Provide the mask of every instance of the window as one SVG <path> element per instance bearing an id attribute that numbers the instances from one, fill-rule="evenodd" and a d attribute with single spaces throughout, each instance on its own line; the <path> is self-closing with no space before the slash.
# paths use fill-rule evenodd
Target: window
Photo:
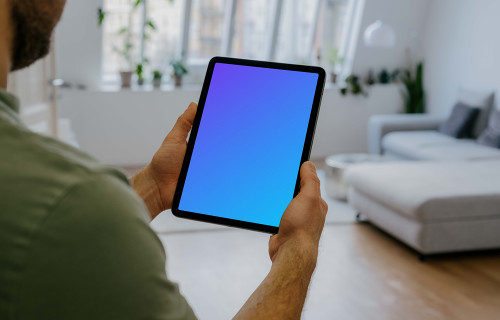
<path id="1" fill-rule="evenodd" d="M 272 27 L 273 11 L 270 9 L 274 7 L 274 1 L 268 0 L 239 0 L 236 5 L 235 20 L 233 28 L 234 32 L 232 40 L 231 55 L 235 57 L 262 60 L 267 59 L 266 53 L 266 49 L 269 43 L 269 33 Z"/>
<path id="2" fill-rule="evenodd" d="M 353 49 L 348 47 L 354 34 L 356 15 L 360 15 L 362 10 L 354 10 L 362 5 L 364 0 L 141 0 L 104 0 L 106 16 L 103 31 L 103 81 L 117 81 L 117 71 L 126 68 L 133 69 L 137 63 L 144 62 L 146 70 L 166 70 L 171 59 L 181 59 L 193 70 L 199 70 L 212 56 L 221 55 L 293 63 L 321 65 L 328 69 L 328 56 L 335 48 L 342 56 L 353 55 Z M 130 32 L 123 32 L 126 26 L 130 26 Z"/>
<path id="3" fill-rule="evenodd" d="M 154 70 L 163 70 L 167 67 L 170 60 L 174 59 L 181 49 L 180 45 L 182 25 L 182 12 L 183 8 L 182 1 L 152 0 L 147 0 L 147 12 L 146 16 L 155 26 L 155 31 L 151 29 L 145 42 L 144 55 L 149 61 L 148 65 Z"/>
<path id="4" fill-rule="evenodd" d="M 311 64 L 311 45 L 315 35 L 316 8 L 321 1 L 317 0 L 311 0 L 307 1 L 299 0 L 289 0 L 284 2 L 283 6 L 276 53 L 276 60 L 285 62 L 307 64 Z"/>
<path id="5" fill-rule="evenodd" d="M 193 63 L 201 61 L 206 63 L 212 56 L 220 55 L 221 50 L 224 16 L 225 0 L 193 0 L 190 25 L 188 52 L 187 53 L 188 60 Z"/>

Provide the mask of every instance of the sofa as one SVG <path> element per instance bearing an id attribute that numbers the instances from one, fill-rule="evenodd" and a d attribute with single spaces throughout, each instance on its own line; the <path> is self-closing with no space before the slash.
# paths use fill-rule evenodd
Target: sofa
<path id="1" fill-rule="evenodd" d="M 481 129 L 475 129 L 476 138 L 458 139 L 439 133 L 437 129 L 445 118 L 431 115 L 379 115 L 370 119 L 368 134 L 370 153 L 381 154 L 395 161 L 372 164 L 363 164 L 350 167 L 346 173 L 346 179 L 349 185 L 348 201 L 360 214 L 370 222 L 415 250 L 423 257 L 427 255 L 463 251 L 491 249 L 500 248 L 500 149 L 481 145 L 476 141 Z"/>
<path id="2" fill-rule="evenodd" d="M 401 115 L 377 115 L 372 117 L 369 122 L 368 136 L 370 153 L 377 154 L 382 154 L 389 158 L 400 160 L 423 160 L 434 161 L 477 160 L 500 159 L 500 149 L 488 147 L 478 144 L 474 138 L 466 139 L 456 139 L 436 131 L 445 118 L 431 115 Z"/>

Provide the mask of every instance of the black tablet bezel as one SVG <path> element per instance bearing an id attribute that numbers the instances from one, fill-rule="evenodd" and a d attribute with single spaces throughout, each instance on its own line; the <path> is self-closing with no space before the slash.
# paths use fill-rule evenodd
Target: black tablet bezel
<path id="1" fill-rule="evenodd" d="M 270 62 L 241 59 L 222 57 L 214 57 L 209 62 L 196 113 L 188 143 L 186 153 L 181 170 L 173 200 L 172 213 L 177 217 L 229 226 L 274 234 L 278 233 L 278 227 L 225 218 L 203 214 L 180 210 L 178 208 L 187 173 L 200 123 L 210 84 L 215 64 L 221 63 L 248 66 L 305 72 L 318 74 L 318 80 L 313 102 L 300 164 L 309 160 L 311 150 L 325 82 L 325 70 L 319 67 L 287 64 Z M 300 186 L 299 171 L 297 175 L 294 197 L 298 194 Z"/>

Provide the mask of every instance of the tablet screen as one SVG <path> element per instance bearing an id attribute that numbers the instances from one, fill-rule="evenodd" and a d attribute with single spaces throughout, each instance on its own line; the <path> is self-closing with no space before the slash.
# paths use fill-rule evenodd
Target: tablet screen
<path id="1" fill-rule="evenodd" d="M 278 227 L 281 217 L 287 206 L 293 198 L 313 102 L 318 82 L 318 74 L 314 73 L 221 63 L 215 63 L 212 75 L 178 208 L 178 210 Z"/>

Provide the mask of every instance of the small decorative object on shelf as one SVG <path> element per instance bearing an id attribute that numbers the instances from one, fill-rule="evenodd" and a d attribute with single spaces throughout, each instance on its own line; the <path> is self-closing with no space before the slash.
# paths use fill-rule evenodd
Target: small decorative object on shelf
<path id="1" fill-rule="evenodd" d="M 160 88 L 162 83 L 163 74 L 162 72 L 158 70 L 154 70 L 153 73 L 153 84 L 154 88 Z"/>
<path id="2" fill-rule="evenodd" d="M 390 83 L 391 79 L 391 75 L 389 73 L 386 69 L 384 69 L 379 73 L 378 78 L 378 80 L 380 84 L 386 84 Z"/>
<path id="3" fill-rule="evenodd" d="M 366 97 L 367 93 L 364 91 L 362 86 L 357 75 L 351 74 L 351 75 L 347 77 L 345 81 L 346 83 L 346 87 L 340 89 L 340 94 L 345 95 L 350 92 L 354 95 L 362 95 Z"/>
<path id="4" fill-rule="evenodd" d="M 339 50 L 336 48 L 331 48 L 329 49 L 328 58 L 328 62 L 330 70 L 330 81 L 331 83 L 335 83 L 337 82 L 338 74 L 338 70 L 343 63 L 344 62 L 344 58 L 339 55 Z"/>
<path id="5" fill-rule="evenodd" d="M 181 87 L 182 85 L 182 79 L 184 75 L 188 73 L 188 71 L 181 60 L 171 60 L 170 64 L 172 68 L 171 77 L 174 79 L 174 83 L 175 87 Z"/>
<path id="6" fill-rule="evenodd" d="M 370 70 L 367 75 L 365 79 L 365 81 L 366 85 L 370 86 L 376 83 L 376 81 L 374 73 L 372 70 Z"/>
<path id="7" fill-rule="evenodd" d="M 400 71 L 399 69 L 395 69 L 391 74 L 391 82 L 395 83 L 399 81 L 400 75 Z"/>

